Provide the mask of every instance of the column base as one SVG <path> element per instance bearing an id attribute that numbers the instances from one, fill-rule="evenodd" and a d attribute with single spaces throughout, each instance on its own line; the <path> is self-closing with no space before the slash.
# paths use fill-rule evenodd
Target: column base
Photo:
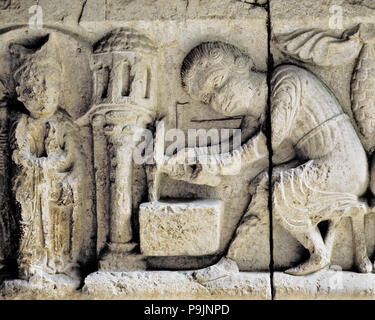
<path id="1" fill-rule="evenodd" d="M 137 245 L 136 243 L 113 243 L 109 245 L 108 251 L 104 254 L 99 262 L 99 270 L 116 272 L 125 271 L 146 270 L 146 263 L 145 258 L 142 254 L 134 253 L 134 250 Z"/>

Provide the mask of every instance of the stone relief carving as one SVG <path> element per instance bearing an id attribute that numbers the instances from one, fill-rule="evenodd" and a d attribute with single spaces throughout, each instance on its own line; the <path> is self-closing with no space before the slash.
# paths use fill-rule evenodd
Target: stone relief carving
<path id="1" fill-rule="evenodd" d="M 7 9 L 10 4 L 10 0 L 2 0 L 0 3 L 0 9 L 2 10 Z"/>
<path id="2" fill-rule="evenodd" d="M 11 238 L 10 234 L 12 225 L 14 222 L 10 213 L 10 178 L 9 173 L 10 167 L 9 154 L 10 148 L 8 140 L 9 132 L 9 120 L 7 106 L 8 99 L 6 89 L 1 81 L 0 87 L 1 93 L 0 122 L 0 137 L 1 143 L 0 150 L 1 148 L 0 162 L 1 172 L 0 176 L 2 181 L 1 186 L 2 190 L 0 192 L 1 209 L 0 220 L 1 235 L 0 254 L 0 268 L 4 267 L 3 263 L 9 258 L 11 253 L 10 250 L 12 247 Z"/>
<path id="3" fill-rule="evenodd" d="M 344 31 L 340 37 L 327 31 L 317 29 L 307 30 L 298 30 L 288 34 L 274 36 L 274 40 L 278 48 L 283 52 L 301 61 L 315 64 L 320 66 L 333 67 L 344 65 L 356 60 L 356 66 L 352 76 L 351 90 L 352 108 L 356 122 L 359 128 L 363 144 L 367 151 L 372 153 L 373 149 L 372 142 L 373 133 L 372 118 L 372 111 L 371 84 L 371 75 L 373 56 L 373 38 L 374 28 L 373 24 L 359 24 L 353 28 Z"/>
<path id="4" fill-rule="evenodd" d="M 367 189 L 369 179 L 366 154 L 357 135 L 348 118 L 333 95 L 313 74 L 294 66 L 287 65 L 279 67 L 274 71 L 271 82 L 271 140 L 273 151 L 272 161 L 275 166 L 284 165 L 279 168 L 274 166 L 272 190 L 273 213 L 283 226 L 310 251 L 310 260 L 285 272 L 292 274 L 301 275 L 320 270 L 329 264 L 335 225 L 341 216 L 350 215 L 355 226 L 356 259 L 358 269 L 362 272 L 370 272 L 372 267 L 366 253 L 363 236 L 363 217 L 368 209 L 366 203 L 358 199 Z M 266 75 L 252 71 L 251 60 L 234 47 L 223 43 L 215 42 L 202 44 L 193 50 L 184 61 L 182 78 L 185 87 L 189 94 L 227 115 L 233 116 L 246 113 L 258 119 L 262 118 L 266 108 Z M 268 156 L 268 152 L 259 150 L 267 150 L 265 134 L 261 131 L 239 150 L 240 156 L 232 156 L 229 167 L 217 165 L 214 169 L 203 164 L 193 172 L 189 172 L 189 167 L 183 168 L 186 175 L 229 175 L 236 171 L 233 166 L 236 162 L 242 166 Z M 330 220 L 330 228 L 324 241 L 316 226 L 323 220 Z M 257 192 L 262 193 L 263 189 L 259 187 Z M 169 165 L 173 166 L 173 162 L 169 159 Z M 266 171 L 264 180 L 268 180 Z"/>
<path id="5" fill-rule="evenodd" d="M 351 79 L 351 108 L 354 119 L 358 127 L 357 131 L 368 157 L 371 157 L 373 152 L 372 103 L 371 93 L 372 83 L 371 70 L 373 62 L 373 24 L 360 24 L 349 30 L 345 31 L 341 37 L 334 40 L 333 35 L 327 36 L 328 32 L 317 30 L 303 31 L 292 32 L 293 36 L 288 35 L 276 36 L 277 47 L 281 45 L 281 50 L 299 60 L 330 67 L 348 64 L 354 62 L 354 67 Z M 358 269 L 363 272 L 370 272 L 371 268 L 367 260 L 365 252 L 366 241 L 361 235 L 365 234 L 363 227 L 363 217 L 356 215 L 352 218 L 354 243 L 356 249 L 355 258 Z M 372 209 L 367 207 L 366 199 L 363 198 L 364 213 L 371 213 Z M 327 44 L 332 40 L 336 47 L 329 49 Z M 325 61 L 314 58 L 316 54 L 319 57 L 324 57 Z M 319 51 L 324 51 L 332 54 L 323 54 Z M 361 264 L 358 257 L 362 257 L 363 261 Z M 369 172 L 373 175 L 373 168 Z M 329 60 L 330 56 L 336 59 Z M 369 186 L 372 190 L 372 181 Z M 345 54 L 345 56 L 339 56 Z"/>
<path id="6" fill-rule="evenodd" d="M 85 193 L 90 187 L 82 177 L 87 175 L 85 156 L 82 151 L 80 130 L 67 111 L 63 109 L 59 103 L 59 94 L 62 90 L 62 66 L 59 60 L 57 40 L 52 34 L 45 45 L 27 57 L 15 72 L 14 78 L 17 84 L 16 91 L 18 100 L 23 103 L 28 112 L 20 116 L 14 132 L 15 140 L 15 149 L 13 153 L 13 161 L 19 168 L 19 172 L 15 178 L 14 183 L 15 198 L 21 207 L 21 216 L 22 234 L 19 252 L 19 272 L 21 277 L 28 278 L 39 270 L 49 273 L 65 273 L 73 277 L 79 277 L 79 262 L 85 245 L 82 241 L 83 223 L 87 218 L 81 217 L 86 213 L 84 202 L 87 201 Z"/>
<path id="7" fill-rule="evenodd" d="M 374 66 L 374 46 L 373 31 L 373 26 L 367 27 L 361 25 L 362 30 L 363 28 L 362 37 L 364 42 L 357 60 L 356 66 L 352 76 L 351 90 L 352 106 L 354 117 L 359 128 L 360 133 L 363 138 L 363 142 L 366 149 L 371 154 L 374 150 L 373 139 L 374 135 L 373 122 L 373 109 L 374 111 L 372 92 L 373 81 L 371 78 L 372 71 Z"/>
<path id="8" fill-rule="evenodd" d="M 177 278 L 182 289 L 194 296 L 234 297 L 252 285 L 259 298 L 272 298 L 271 286 L 276 285 L 281 268 L 289 279 L 316 277 L 336 265 L 334 255 L 343 240 L 353 244 L 352 265 L 343 269 L 372 275 L 375 228 L 371 226 L 375 190 L 373 162 L 374 142 L 374 26 L 370 23 L 351 24 L 337 31 L 322 27 L 286 28 L 287 32 L 272 32 L 268 43 L 276 53 L 276 65 L 268 61 L 249 45 L 267 47 L 267 36 L 260 46 L 254 30 L 252 40 L 243 44 L 227 36 L 216 37 L 215 25 L 195 26 L 186 37 L 174 38 L 177 33 L 173 26 L 165 39 L 146 22 L 108 24 L 99 28 L 81 20 L 91 1 L 81 1 L 64 23 L 46 24 L 42 30 L 30 30 L 20 24 L 0 31 L 0 280 L 0 297 L 46 283 L 69 295 L 81 285 L 85 294 L 99 297 L 113 294 L 106 291 L 112 285 L 125 296 L 153 297 L 160 286 L 173 297 Z M 166 139 L 165 130 L 180 129 L 182 138 L 189 134 L 189 129 L 231 129 L 232 133 L 225 138 L 202 147 L 189 141 L 173 149 L 174 141 Z M 270 4 L 266 1 L 236 1 L 255 10 L 254 19 L 262 20 L 266 36 L 266 12 Z M 341 92 L 327 80 L 326 73 L 346 75 Z M 348 219 L 352 233 L 342 233 L 342 227 Z M 241 130 L 240 144 L 235 146 L 235 130 Z M 11 1 L 2 1 L 0 9 L 7 9 Z M 284 260 L 279 264 L 280 251 L 286 251 Z M 190 28 L 176 20 L 179 29 Z M 50 289 L 38 288 L 41 296 Z M 308 259 L 300 253 L 308 250 Z M 137 156 L 147 161 L 136 162 Z"/>
<path id="9" fill-rule="evenodd" d="M 323 66 L 335 66 L 349 62 L 356 58 L 362 46 L 361 40 L 359 36 L 359 27 L 349 30 L 347 30 L 339 36 L 330 31 L 318 29 L 303 30 L 299 30 L 286 34 L 274 36 L 274 41 L 280 50 L 299 60 Z"/>
<path id="10" fill-rule="evenodd" d="M 158 51 L 150 39 L 131 29 L 124 28 L 112 31 L 94 44 L 95 93 L 94 97 L 95 105 L 90 112 L 93 129 L 95 157 L 94 162 L 96 168 L 97 192 L 97 209 L 98 219 L 101 223 L 98 227 L 98 254 L 108 249 L 100 263 L 101 269 L 124 270 L 138 268 L 146 268 L 141 255 L 137 253 L 137 243 L 133 241 L 137 232 L 134 228 L 134 218 L 146 186 L 142 181 L 145 177 L 144 169 L 133 162 L 133 152 L 138 142 L 139 133 L 155 119 L 157 98 L 156 93 L 156 81 L 157 67 L 155 58 Z"/>

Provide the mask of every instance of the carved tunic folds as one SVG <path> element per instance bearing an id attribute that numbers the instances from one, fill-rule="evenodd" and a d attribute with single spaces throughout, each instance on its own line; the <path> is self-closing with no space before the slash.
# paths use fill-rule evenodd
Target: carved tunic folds
<path id="1" fill-rule="evenodd" d="M 296 230 L 303 230 L 312 223 L 317 223 L 322 220 L 342 214 L 354 207 L 362 208 L 363 204 L 358 199 L 366 190 L 368 183 L 368 167 L 366 154 L 356 133 L 349 119 L 343 112 L 338 102 L 328 88 L 313 75 L 301 68 L 286 65 L 278 68 L 274 73 L 272 80 L 272 142 L 275 163 L 284 163 L 296 157 L 304 163 L 296 168 L 282 171 L 276 175 L 276 181 L 273 187 L 273 194 L 274 210 L 284 225 Z M 355 152 L 356 157 L 350 157 Z M 285 154 L 286 149 L 289 153 Z"/>
<path id="2" fill-rule="evenodd" d="M 157 299 L 349 299 L 375 299 L 375 0 L 322 1 L 300 0 L 209 0 L 204 1 L 90 0 L 61 1 L 0 0 L 0 299 Z M 203 310 L 210 315 L 212 307 Z"/>

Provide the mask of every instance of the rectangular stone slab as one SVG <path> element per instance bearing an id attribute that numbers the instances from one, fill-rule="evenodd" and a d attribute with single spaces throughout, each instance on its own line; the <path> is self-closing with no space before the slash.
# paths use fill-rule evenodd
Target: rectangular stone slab
<path id="1" fill-rule="evenodd" d="M 155 256 L 178 256 L 183 255 L 194 256 L 207 255 L 216 253 L 219 248 L 220 240 L 221 218 L 223 210 L 223 202 L 219 200 L 200 200 L 196 201 L 176 202 L 163 202 L 159 201 L 155 202 L 144 203 L 140 205 L 139 220 L 140 218 L 140 238 L 141 250 L 144 255 Z"/>
<path id="2" fill-rule="evenodd" d="M 139 271 L 137 272 L 96 272 L 89 275 L 85 280 L 85 284 L 84 288 L 85 298 L 92 299 L 119 300 L 155 299 L 166 300 L 170 299 L 225 300 L 237 299 L 246 300 L 271 300 L 271 287 L 269 273 L 253 272 L 241 272 L 237 274 L 229 275 L 204 284 L 198 283 L 194 278 L 191 271 Z"/>
<path id="3" fill-rule="evenodd" d="M 362 274 L 354 272 L 346 272 L 340 270 L 332 267 L 320 271 L 310 275 L 302 276 L 293 276 L 279 272 L 275 272 L 273 278 L 273 282 L 275 293 L 274 299 L 278 300 L 361 300 L 374 299 L 375 280 L 373 274 Z"/>

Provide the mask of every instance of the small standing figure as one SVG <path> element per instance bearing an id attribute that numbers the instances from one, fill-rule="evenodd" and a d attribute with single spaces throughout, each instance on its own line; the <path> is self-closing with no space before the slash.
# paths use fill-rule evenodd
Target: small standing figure
<path id="1" fill-rule="evenodd" d="M 320 270 L 330 264 L 335 228 L 342 217 L 351 216 L 353 224 L 355 251 L 355 264 L 360 272 L 372 272 L 372 265 L 367 255 L 364 234 L 364 215 L 368 209 L 367 204 L 358 198 L 365 193 L 369 183 L 369 173 L 366 153 L 349 119 L 330 90 L 316 77 L 306 70 L 292 65 L 284 65 L 276 68 L 273 72 L 270 89 L 271 99 L 271 142 L 273 154 L 272 161 L 274 166 L 271 189 L 272 193 L 273 215 L 311 254 L 308 261 L 286 271 L 294 275 L 304 275 Z M 208 42 L 195 47 L 184 60 L 182 71 L 183 86 L 192 97 L 210 106 L 217 111 L 228 116 L 246 115 L 257 120 L 261 129 L 267 107 L 267 78 L 265 73 L 254 71 L 251 59 L 234 46 L 219 42 Z M 181 169 L 196 183 L 205 180 L 198 177 L 211 176 L 234 175 L 239 173 L 241 168 L 268 156 L 265 134 L 260 129 L 258 133 L 222 164 L 213 162 L 195 165 L 193 170 L 179 161 L 187 153 L 184 149 L 168 161 L 170 166 L 177 166 Z M 268 193 L 268 172 L 264 172 L 258 181 L 252 194 L 253 198 L 260 193 Z M 318 223 L 325 220 L 329 221 L 330 227 L 325 240 L 318 229 Z M 247 231 L 240 225 L 235 234 Z M 246 224 L 246 213 L 242 222 Z"/>
<path id="2" fill-rule="evenodd" d="M 61 81 L 62 67 L 56 57 L 58 56 L 51 38 L 41 49 L 29 57 L 15 73 L 15 79 L 18 85 L 16 89 L 18 98 L 25 106 L 30 115 L 21 115 L 15 131 L 15 150 L 13 154 L 13 160 L 19 168 L 19 172 L 15 180 L 14 187 L 16 199 L 21 206 L 22 230 L 19 259 L 19 269 L 20 277 L 27 279 L 39 270 L 50 274 L 63 273 L 75 278 L 79 278 L 80 239 L 82 231 L 81 220 L 84 191 L 84 179 L 78 179 L 85 176 L 85 161 L 80 142 L 79 128 L 72 120 L 69 114 L 59 106 L 59 98 L 62 85 Z"/>

